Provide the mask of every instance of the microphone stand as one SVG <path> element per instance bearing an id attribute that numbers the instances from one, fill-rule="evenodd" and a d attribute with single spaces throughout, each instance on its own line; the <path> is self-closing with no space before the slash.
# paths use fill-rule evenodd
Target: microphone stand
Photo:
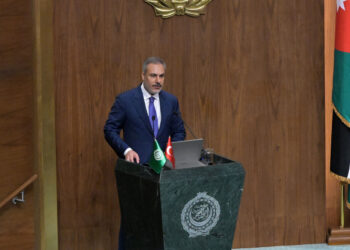
<path id="1" fill-rule="evenodd" d="M 189 125 L 181 118 L 179 113 L 175 111 L 174 110 L 174 114 L 179 117 L 180 117 L 183 122 L 185 126 L 189 131 L 193 138 L 194 137 L 195 139 L 199 139 L 198 138 L 192 131 L 190 127 L 191 126 L 187 126 Z"/>
<path id="2" fill-rule="evenodd" d="M 198 138 L 192 131 L 189 125 L 183 120 L 178 112 L 174 111 L 173 114 L 174 114 L 179 117 L 180 117 L 184 124 L 186 128 L 187 128 L 194 139 L 198 139 Z M 204 156 L 205 152 L 205 150 L 206 149 L 202 148 L 201 153 L 201 159 L 199 160 L 202 160 Z"/>

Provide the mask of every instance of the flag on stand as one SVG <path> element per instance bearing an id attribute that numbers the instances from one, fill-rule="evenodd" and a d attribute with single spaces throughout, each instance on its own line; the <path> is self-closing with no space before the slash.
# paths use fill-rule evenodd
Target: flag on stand
<path id="1" fill-rule="evenodd" d="M 166 149 L 165 155 L 168 160 L 172 163 L 173 169 L 175 169 L 175 158 L 173 154 L 172 144 L 171 141 L 171 137 L 169 136 L 167 144 Z"/>
<path id="2" fill-rule="evenodd" d="M 350 0 L 337 0 L 336 31 L 335 43 L 334 64 L 333 87 L 332 99 L 333 103 L 333 123 L 332 128 L 331 163 L 330 171 L 340 181 L 350 184 Z M 347 205 L 350 209 L 350 202 L 348 197 Z"/>
<path id="3" fill-rule="evenodd" d="M 165 156 L 158 143 L 156 139 L 154 139 L 154 147 L 153 152 L 150 159 L 148 163 L 155 172 L 159 174 L 161 171 L 161 170 L 165 164 L 166 160 Z"/>

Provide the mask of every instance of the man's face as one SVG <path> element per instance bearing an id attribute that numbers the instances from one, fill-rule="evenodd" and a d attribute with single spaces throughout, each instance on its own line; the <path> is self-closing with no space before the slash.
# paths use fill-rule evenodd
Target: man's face
<path id="1" fill-rule="evenodd" d="M 151 63 L 147 65 L 147 69 L 146 73 L 142 73 L 142 78 L 144 85 L 145 89 L 152 95 L 159 93 L 162 89 L 164 83 L 165 73 L 165 72 L 164 68 L 162 64 L 155 64 Z"/>

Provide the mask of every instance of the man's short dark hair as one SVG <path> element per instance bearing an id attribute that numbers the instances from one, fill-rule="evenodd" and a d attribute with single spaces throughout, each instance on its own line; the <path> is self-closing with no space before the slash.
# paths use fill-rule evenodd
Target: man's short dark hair
<path id="1" fill-rule="evenodd" d="M 143 73 L 146 73 L 147 71 L 147 66 L 150 64 L 159 64 L 163 65 L 165 71 L 166 69 L 166 64 L 164 60 L 158 57 L 150 57 L 148 58 L 144 61 L 142 69 Z"/>

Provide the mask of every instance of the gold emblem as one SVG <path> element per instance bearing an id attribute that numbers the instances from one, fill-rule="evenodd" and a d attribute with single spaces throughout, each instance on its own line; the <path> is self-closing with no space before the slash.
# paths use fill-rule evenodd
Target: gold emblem
<path id="1" fill-rule="evenodd" d="M 155 12 L 157 16 L 161 16 L 163 18 L 167 18 L 171 17 L 175 15 L 187 15 L 195 17 L 199 16 L 200 14 L 204 14 L 204 10 L 206 6 L 212 0 L 145 0 L 145 2 L 153 6 L 155 10 Z"/>

